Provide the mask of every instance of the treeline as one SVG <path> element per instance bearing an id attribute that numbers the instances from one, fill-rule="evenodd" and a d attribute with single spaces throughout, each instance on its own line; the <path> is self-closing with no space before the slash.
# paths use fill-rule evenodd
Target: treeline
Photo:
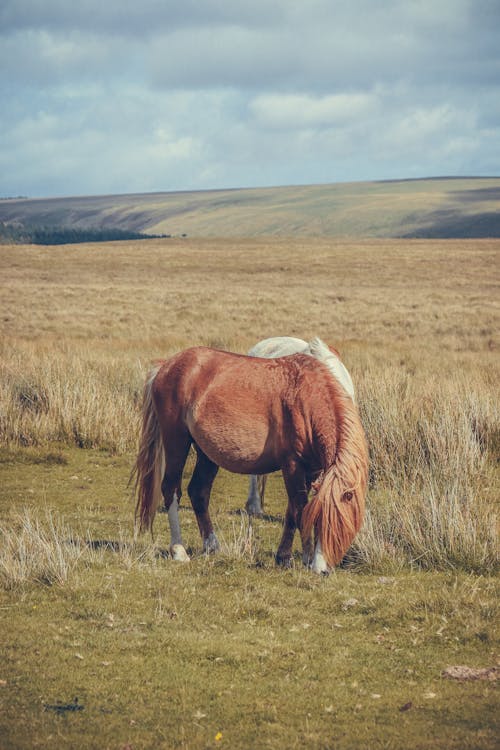
<path id="1" fill-rule="evenodd" d="M 122 240 L 145 240 L 155 238 L 167 238 L 171 235 L 156 235 L 140 233 L 116 228 L 82 228 L 59 226 L 27 226 L 19 224 L 9 224 L 0 222 L 0 243 L 17 243 L 47 245 L 70 244 L 93 242 L 104 242 Z"/>

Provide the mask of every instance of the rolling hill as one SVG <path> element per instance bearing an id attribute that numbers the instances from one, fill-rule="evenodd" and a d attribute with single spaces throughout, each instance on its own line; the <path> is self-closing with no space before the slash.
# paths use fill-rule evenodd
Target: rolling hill
<path id="1" fill-rule="evenodd" d="M 4 228 L 21 227 L 63 227 L 75 230 L 115 230 L 145 234 L 199 237 L 250 237 L 271 235 L 292 236 L 447 238 L 500 237 L 500 178 L 450 178 L 443 178 L 262 188 L 36 199 L 0 199 L 0 221 Z"/>

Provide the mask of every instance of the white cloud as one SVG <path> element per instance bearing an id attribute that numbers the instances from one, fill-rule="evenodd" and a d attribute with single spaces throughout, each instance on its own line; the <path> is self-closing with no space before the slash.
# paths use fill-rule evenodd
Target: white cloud
<path id="1" fill-rule="evenodd" d="M 418 153 L 425 150 L 435 158 L 439 158 L 439 153 L 443 150 L 450 154 L 449 143 L 460 140 L 472 142 L 472 134 L 476 133 L 476 119 L 472 110 L 464 108 L 456 108 L 447 103 L 438 106 L 428 107 L 409 107 L 405 110 L 396 114 L 394 121 L 385 129 L 382 138 L 389 148 L 396 152 Z"/>
<path id="2" fill-rule="evenodd" d="M 274 128 L 297 129 L 344 125 L 373 113 L 377 107 L 377 98 L 375 94 L 369 93 L 343 93 L 320 97 L 303 94 L 266 94 L 255 97 L 250 103 L 250 109 L 260 125 L 269 126 Z"/>

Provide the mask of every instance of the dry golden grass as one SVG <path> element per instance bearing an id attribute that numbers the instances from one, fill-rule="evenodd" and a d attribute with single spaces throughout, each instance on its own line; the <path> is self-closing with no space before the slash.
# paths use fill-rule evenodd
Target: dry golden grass
<path id="1" fill-rule="evenodd" d="M 55 247 L 2 247 L 0 252 L 2 333 L 5 338 L 47 340 L 50 348 L 57 342 L 82 342 L 93 348 L 125 348 L 129 357 L 134 353 L 157 354 L 195 343 L 216 341 L 244 349 L 260 337 L 281 331 L 306 337 L 318 334 L 343 346 L 352 341 L 368 347 L 418 343 L 420 349 L 436 348 L 457 351 L 482 351 L 493 345 L 497 306 L 496 286 L 499 241 L 371 241 L 359 242 L 323 240 L 192 240 L 188 239 Z"/>
<path id="2" fill-rule="evenodd" d="M 244 352 L 262 337 L 289 334 L 307 339 L 317 334 L 338 348 L 353 376 L 371 449 L 371 507 L 365 528 L 354 547 L 355 558 L 375 567 L 385 560 L 417 561 L 424 566 L 463 564 L 470 569 L 489 570 L 497 557 L 494 514 L 498 485 L 495 462 L 499 447 L 498 372 L 498 240 L 466 241 L 369 241 L 293 240 L 197 241 L 186 239 L 57 247 L 5 246 L 0 249 L 1 296 L 0 301 L 1 340 L 0 437 L 5 444 L 35 445 L 56 442 L 108 449 L 122 454 L 136 449 L 139 395 L 149 360 L 198 343 Z"/>

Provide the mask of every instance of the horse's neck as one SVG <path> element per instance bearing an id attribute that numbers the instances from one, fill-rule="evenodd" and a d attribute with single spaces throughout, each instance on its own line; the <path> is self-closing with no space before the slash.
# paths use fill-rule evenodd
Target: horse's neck
<path id="1" fill-rule="evenodd" d="M 315 388 L 314 396 L 308 388 L 307 393 L 312 396 L 314 403 L 311 404 L 308 397 L 304 410 L 307 425 L 306 430 L 308 449 L 318 470 L 325 471 L 333 464 L 338 448 L 340 427 L 342 420 L 343 411 L 338 408 L 336 394 L 337 388 L 340 392 L 340 386 L 332 382 L 334 380 L 325 374 L 324 387 Z"/>

